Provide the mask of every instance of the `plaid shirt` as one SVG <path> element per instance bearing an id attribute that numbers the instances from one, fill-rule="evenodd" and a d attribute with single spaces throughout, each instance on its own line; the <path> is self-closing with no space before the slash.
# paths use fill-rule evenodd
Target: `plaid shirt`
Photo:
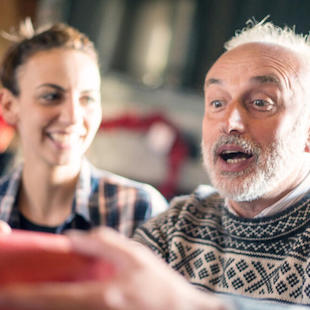
<path id="1" fill-rule="evenodd" d="M 83 163 L 72 206 L 72 213 L 63 224 L 56 227 L 52 230 L 40 229 L 38 225 L 33 224 L 25 219 L 19 211 L 17 199 L 21 181 L 22 170 L 23 166 L 19 166 L 8 175 L 0 179 L 0 219 L 8 223 L 12 228 L 37 230 L 61 233 L 67 229 L 82 229 L 87 230 L 100 225 L 105 225 L 114 228 L 127 236 L 131 236 L 136 227 L 151 217 L 163 211 L 167 208 L 167 202 L 159 192 L 151 186 L 146 184 L 133 181 L 106 171 L 97 169 L 85 160 Z"/>

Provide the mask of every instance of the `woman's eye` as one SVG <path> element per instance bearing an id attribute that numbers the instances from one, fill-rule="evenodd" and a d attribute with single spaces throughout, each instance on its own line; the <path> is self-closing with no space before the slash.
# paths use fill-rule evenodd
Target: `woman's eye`
<path id="1" fill-rule="evenodd" d="M 41 100 L 42 98 L 45 102 L 52 103 L 52 102 L 60 100 L 62 96 L 61 94 L 53 92 L 54 93 L 48 93 L 41 95 Z"/>
<path id="2" fill-rule="evenodd" d="M 87 104 L 85 105 L 90 104 L 91 104 L 95 102 L 97 100 L 92 96 L 83 96 L 81 99 L 82 104 Z"/>

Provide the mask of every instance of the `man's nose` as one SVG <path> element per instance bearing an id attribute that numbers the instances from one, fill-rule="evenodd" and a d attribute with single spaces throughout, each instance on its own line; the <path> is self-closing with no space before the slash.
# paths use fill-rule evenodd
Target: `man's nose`
<path id="1" fill-rule="evenodd" d="M 243 112 L 241 107 L 236 105 L 229 110 L 226 120 L 225 129 L 225 130 L 227 134 L 240 134 L 244 132 L 245 130 L 245 125 Z"/>

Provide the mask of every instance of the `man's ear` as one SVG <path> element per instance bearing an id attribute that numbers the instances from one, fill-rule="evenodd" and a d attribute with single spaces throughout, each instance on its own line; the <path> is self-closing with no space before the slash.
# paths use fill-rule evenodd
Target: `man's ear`
<path id="1" fill-rule="evenodd" d="M 1 88 L 3 89 L 0 89 L 0 102 L 1 112 L 2 116 L 6 122 L 10 125 L 15 127 L 17 125 L 18 115 L 18 105 L 16 96 L 13 95 L 11 91 L 5 88 Z"/>

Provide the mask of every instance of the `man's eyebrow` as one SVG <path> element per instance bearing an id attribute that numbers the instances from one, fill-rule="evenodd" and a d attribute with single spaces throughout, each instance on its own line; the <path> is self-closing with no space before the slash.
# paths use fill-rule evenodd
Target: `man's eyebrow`
<path id="1" fill-rule="evenodd" d="M 218 79 L 214 78 L 212 78 L 205 80 L 205 82 L 204 87 L 206 88 L 213 84 L 222 84 L 222 81 Z"/>
<path id="2" fill-rule="evenodd" d="M 257 82 L 261 84 L 274 84 L 279 86 L 281 85 L 280 81 L 276 76 L 272 75 L 262 75 L 260 76 L 255 76 L 250 78 L 250 81 L 255 82 Z M 210 79 L 205 80 L 204 88 L 206 88 L 214 84 L 219 85 L 223 84 L 223 81 L 219 79 L 214 78 L 210 78 Z"/>
<path id="3" fill-rule="evenodd" d="M 281 84 L 279 79 L 276 76 L 272 75 L 264 75 L 260 76 L 255 76 L 250 79 L 250 80 L 254 82 L 258 82 L 262 84 L 270 84 L 268 83 L 279 85 Z"/>
<path id="4" fill-rule="evenodd" d="M 56 84 L 50 83 L 44 83 L 46 84 L 42 84 L 37 87 L 37 89 L 44 87 L 49 87 L 54 88 L 60 91 L 65 92 L 66 90 L 62 87 Z"/>

